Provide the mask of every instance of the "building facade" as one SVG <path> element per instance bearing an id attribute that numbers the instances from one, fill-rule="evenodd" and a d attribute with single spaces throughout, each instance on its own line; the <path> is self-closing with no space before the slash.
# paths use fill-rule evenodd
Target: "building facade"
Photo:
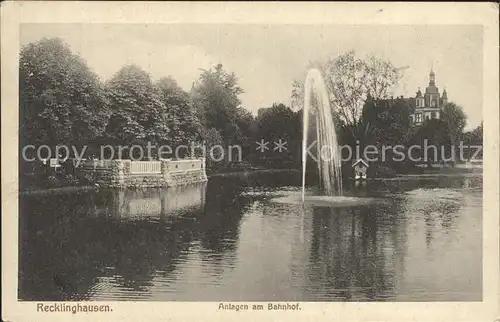
<path id="1" fill-rule="evenodd" d="M 429 85 L 426 87 L 424 95 L 419 88 L 416 94 L 415 98 L 411 98 L 412 101 L 410 105 L 413 107 L 410 116 L 413 125 L 420 125 L 429 119 L 440 119 L 441 109 L 447 104 L 448 100 L 446 88 L 441 95 L 435 81 L 435 73 L 431 70 L 429 77 Z"/>

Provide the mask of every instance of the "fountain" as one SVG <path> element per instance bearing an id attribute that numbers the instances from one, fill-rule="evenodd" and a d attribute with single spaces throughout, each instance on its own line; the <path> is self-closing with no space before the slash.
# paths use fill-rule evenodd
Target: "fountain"
<path id="1" fill-rule="evenodd" d="M 305 80 L 304 95 L 303 126 L 302 167 L 302 201 L 305 201 L 305 187 L 309 121 L 309 113 L 314 112 L 316 119 L 316 132 L 318 152 L 317 159 L 320 177 L 320 184 L 323 188 L 325 194 L 330 197 L 343 195 L 342 186 L 341 163 L 340 152 L 337 139 L 335 126 L 329 102 L 328 92 L 322 76 L 319 70 L 315 69 L 310 69 Z"/>
<path id="2" fill-rule="evenodd" d="M 329 101 L 328 92 L 323 78 L 320 71 L 316 69 L 310 69 L 307 74 L 305 82 L 304 93 L 303 128 L 302 161 L 302 184 L 301 199 L 296 196 L 287 196 L 274 199 L 276 202 L 317 206 L 336 207 L 348 207 L 371 203 L 373 198 L 366 198 L 350 197 L 344 196 L 342 184 L 341 159 L 341 154 L 337 139 L 336 130 Z M 313 196 L 306 196 L 306 171 L 308 152 L 309 120 L 312 113 L 315 117 L 316 125 L 317 158 L 320 181 L 320 185 L 322 189 L 323 195 Z"/>

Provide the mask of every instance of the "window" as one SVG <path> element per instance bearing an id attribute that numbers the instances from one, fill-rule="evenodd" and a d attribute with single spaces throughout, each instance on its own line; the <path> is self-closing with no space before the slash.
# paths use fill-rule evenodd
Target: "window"
<path id="1" fill-rule="evenodd" d="M 416 123 L 421 123 L 422 121 L 422 114 L 420 113 L 418 113 L 415 115 L 416 119 Z"/>
<path id="2" fill-rule="evenodd" d="M 431 102 L 431 107 L 436 107 L 437 102 L 436 101 L 434 98 Z"/>
<path id="3" fill-rule="evenodd" d="M 431 116 L 434 120 L 437 116 L 436 112 L 431 112 Z"/>

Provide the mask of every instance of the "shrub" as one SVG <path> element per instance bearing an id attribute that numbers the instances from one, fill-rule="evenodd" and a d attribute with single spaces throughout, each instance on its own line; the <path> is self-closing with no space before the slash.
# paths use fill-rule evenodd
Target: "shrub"
<path id="1" fill-rule="evenodd" d="M 68 173 L 64 175 L 64 184 L 70 186 L 75 186 L 79 184 L 79 182 L 78 178 L 71 174 Z"/>
<path id="2" fill-rule="evenodd" d="M 368 171 L 370 177 L 374 177 L 389 178 L 394 177 L 398 174 L 397 173 L 393 168 L 386 166 L 374 164 L 368 169 L 372 171 Z"/>
<path id="3" fill-rule="evenodd" d="M 47 178 L 47 183 L 50 188 L 60 187 L 61 185 L 61 180 L 55 175 L 49 175 Z"/>
<path id="4" fill-rule="evenodd" d="M 78 174 L 76 178 L 79 184 L 82 185 L 92 185 L 92 184 L 94 181 L 93 175 L 90 173 L 86 173 L 82 174 Z"/>

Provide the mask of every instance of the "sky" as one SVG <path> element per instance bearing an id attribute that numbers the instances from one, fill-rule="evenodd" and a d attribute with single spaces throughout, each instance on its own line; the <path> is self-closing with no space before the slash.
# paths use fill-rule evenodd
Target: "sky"
<path id="1" fill-rule="evenodd" d="M 170 75 L 187 91 L 200 75 L 200 69 L 207 69 L 219 63 L 227 70 L 235 73 L 244 92 L 240 97 L 244 107 L 255 114 L 259 108 L 270 107 L 274 102 L 289 105 L 293 81 L 302 77 L 309 62 L 336 56 L 351 50 L 361 57 L 372 54 L 389 61 L 397 67 L 405 67 L 403 80 L 394 90 L 394 96 L 413 97 L 419 87 L 424 90 L 429 81 L 429 72 L 432 67 L 436 74 L 436 84 L 441 91 L 446 88 L 449 100 L 463 107 L 468 117 L 467 130 L 475 127 L 482 121 L 483 57 L 483 32 L 481 26 L 467 25 L 349 25 L 203 24 L 26 24 L 20 30 L 20 46 L 44 38 L 58 37 L 63 39 L 73 51 L 83 57 L 91 68 L 104 82 L 126 64 L 135 64 L 149 72 L 154 80 Z"/>

